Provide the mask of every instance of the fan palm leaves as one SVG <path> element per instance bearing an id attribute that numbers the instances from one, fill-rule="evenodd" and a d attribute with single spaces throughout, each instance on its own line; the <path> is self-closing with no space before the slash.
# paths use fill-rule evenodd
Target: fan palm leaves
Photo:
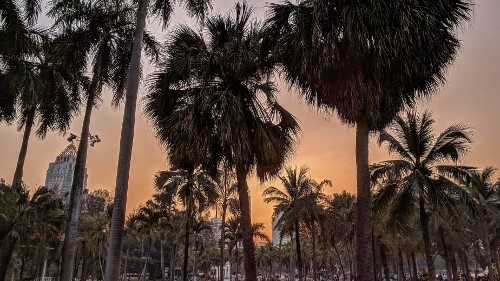
<path id="1" fill-rule="evenodd" d="M 274 187 L 268 187 L 263 193 L 265 203 L 274 203 L 274 215 L 281 215 L 277 223 L 276 227 L 285 231 L 289 229 L 295 232 L 297 258 L 297 264 L 299 272 L 299 280 L 302 280 L 302 273 L 303 263 L 301 254 L 300 235 L 300 224 L 303 217 L 309 215 L 314 216 L 318 213 L 306 213 L 312 202 L 316 202 L 324 185 L 331 185 L 331 182 L 327 180 L 319 183 L 308 177 L 309 169 L 305 167 L 301 167 L 299 171 L 297 168 L 285 167 L 285 175 L 279 176 L 280 181 L 284 187 L 284 190 Z"/>
<path id="2" fill-rule="evenodd" d="M 356 124 L 356 147 L 358 210 L 357 252 L 358 280 L 372 280 L 373 268 L 371 242 L 372 233 L 368 151 L 369 130 L 383 129 L 405 105 L 411 105 L 418 96 L 431 94 L 444 80 L 444 70 L 454 59 L 460 44 L 455 31 L 456 27 L 468 20 L 471 6 L 470 1 L 458 0 L 426 1 L 421 3 L 393 1 L 317 1 L 303 0 L 295 4 L 289 1 L 272 5 L 268 24 L 272 37 L 276 39 L 276 47 L 286 79 L 302 88 L 304 97 L 313 104 L 335 112 L 345 123 Z"/>
<path id="3" fill-rule="evenodd" d="M 164 67 L 153 76 L 151 83 L 151 91 L 146 100 L 146 112 L 152 122 L 158 137 L 168 148 L 170 162 L 173 166 L 188 169 L 200 164 L 207 168 L 211 174 L 215 175 L 219 164 L 235 170 L 237 179 L 244 239 L 245 259 L 245 276 L 250 280 L 256 280 L 254 245 L 250 233 L 251 223 L 248 192 L 247 175 L 254 170 L 261 180 L 278 173 L 287 157 L 295 148 L 295 137 L 299 130 L 298 124 L 294 117 L 277 102 L 275 95 L 275 88 L 268 78 L 273 65 L 266 42 L 260 35 L 257 24 L 252 24 L 249 6 L 236 4 L 236 15 L 220 16 L 212 16 L 205 21 L 206 37 L 186 26 L 178 26 L 168 45 L 168 57 L 164 63 Z"/>
<path id="4" fill-rule="evenodd" d="M 162 190 L 164 199 L 168 202 L 174 202 L 179 199 L 185 209 L 185 231 L 184 254 L 183 277 L 186 281 L 188 273 L 187 270 L 189 258 L 189 241 L 190 229 L 193 222 L 192 219 L 195 215 L 200 213 L 206 208 L 215 203 L 217 195 L 214 183 L 210 180 L 205 172 L 200 170 L 194 171 L 189 171 L 180 170 L 176 171 L 161 171 L 156 174 L 155 179 L 155 186 L 157 190 Z"/>
<path id="5" fill-rule="evenodd" d="M 475 210 L 475 201 L 467 190 L 447 177 L 458 179 L 467 174 L 472 168 L 467 166 L 451 165 L 446 163 L 450 161 L 457 163 L 468 150 L 471 142 L 471 133 L 467 126 L 461 125 L 452 125 L 436 136 L 433 126 L 435 122 L 430 113 L 426 112 L 420 115 L 415 112 L 408 112 L 404 115 L 396 117 L 390 131 L 382 130 L 379 136 L 379 144 L 386 144 L 389 152 L 399 159 L 384 161 L 371 166 L 372 181 L 380 183 L 382 187 L 378 192 L 375 199 L 375 208 L 382 207 L 388 207 L 394 211 L 389 213 L 395 214 L 394 223 L 401 225 L 418 210 L 429 276 L 435 278 L 433 249 L 432 251 L 429 224 L 429 208 L 437 209 L 441 208 L 452 214 L 457 214 L 457 202 L 464 203 L 471 211 Z"/>

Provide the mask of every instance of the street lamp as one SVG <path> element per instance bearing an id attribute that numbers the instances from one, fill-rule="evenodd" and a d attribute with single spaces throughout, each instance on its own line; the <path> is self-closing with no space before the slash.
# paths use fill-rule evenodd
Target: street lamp
<path id="1" fill-rule="evenodd" d="M 94 135 L 89 134 L 89 138 L 88 139 L 90 143 L 90 146 L 94 147 L 95 143 L 97 143 L 101 142 L 101 140 L 98 135 Z M 74 140 L 79 140 L 82 138 L 72 133 L 70 133 L 70 136 L 66 139 L 70 142 L 72 142 Z"/>

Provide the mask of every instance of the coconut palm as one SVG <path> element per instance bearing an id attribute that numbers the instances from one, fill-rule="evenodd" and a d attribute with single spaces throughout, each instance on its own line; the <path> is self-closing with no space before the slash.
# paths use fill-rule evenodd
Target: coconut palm
<path id="1" fill-rule="evenodd" d="M 331 185 L 331 182 L 327 180 L 318 183 L 308 176 L 309 169 L 304 167 L 292 169 L 291 167 L 285 168 L 286 175 L 278 176 L 285 190 L 283 191 L 275 187 L 268 187 L 263 193 L 265 203 L 274 203 L 274 216 L 281 214 L 276 226 L 283 230 L 292 228 L 295 233 L 297 259 L 297 263 L 299 274 L 299 280 L 302 281 L 302 276 L 303 264 L 301 252 L 300 236 L 300 224 L 304 215 L 311 215 L 315 218 L 316 212 L 306 213 L 312 201 L 317 199 L 324 185 Z"/>
<path id="2" fill-rule="evenodd" d="M 134 135 L 136 105 L 141 71 L 141 56 L 143 45 L 143 39 L 145 32 L 146 19 L 150 10 L 153 15 L 159 16 L 165 27 L 168 23 L 176 5 L 180 3 L 184 5 L 189 15 L 202 18 L 210 7 L 211 0 L 202 0 L 198 1 L 184 0 L 179 1 L 169 0 L 153 0 L 150 7 L 150 0 L 139 0 L 138 5 L 131 56 L 130 57 L 130 66 L 126 71 L 126 87 L 124 112 L 121 131 L 119 155 L 115 188 L 115 198 L 113 219 L 111 223 L 109 252 L 107 256 L 106 269 L 106 280 L 115 280 L 119 279 L 120 269 L 121 248 L 124 228 L 129 174 Z"/>
<path id="3" fill-rule="evenodd" d="M 292 151 L 295 146 L 295 137 L 299 130 L 298 124 L 293 116 L 277 103 L 274 86 L 268 79 L 273 64 L 269 56 L 267 40 L 261 39 L 257 24 L 252 24 L 250 9 L 245 5 L 236 4 L 236 15 L 210 17 L 205 23 L 206 36 L 195 31 L 186 26 L 178 26 L 168 46 L 169 55 L 164 63 L 164 67 L 153 76 L 150 93 L 146 99 L 146 111 L 156 130 L 157 136 L 169 149 L 169 161 L 175 167 L 181 167 L 186 164 L 200 163 L 215 176 L 218 167 L 222 166 L 233 169 L 236 174 L 242 222 L 245 266 L 245 275 L 248 280 L 256 280 L 255 254 L 252 236 L 247 177 L 254 169 L 259 178 L 264 179 L 279 172 L 286 158 Z"/>
<path id="4" fill-rule="evenodd" d="M 60 235 L 61 221 L 64 221 L 64 210 L 62 201 L 56 197 L 55 192 L 44 187 L 38 188 L 31 197 L 28 190 L 24 185 L 8 186 L 4 184 L 0 184 L 0 189 L 2 193 L 0 200 L 0 239 L 1 243 L 0 258 L 0 280 L 4 281 L 7 270 L 13 254 L 19 243 L 26 243 L 36 236 L 39 242 L 45 243 L 41 238 L 57 237 Z M 31 246 L 27 244 L 24 246 Z"/>
<path id="5" fill-rule="evenodd" d="M 481 171 L 473 170 L 460 181 L 467 186 L 467 188 L 472 196 L 476 201 L 478 205 L 478 215 L 474 220 L 472 226 L 473 233 L 478 235 L 481 240 L 486 251 L 487 263 L 489 272 L 493 272 L 492 261 L 492 255 L 493 241 L 496 235 L 498 235 L 500 223 L 500 205 L 498 188 L 500 187 L 500 180 L 495 183 L 492 182 L 496 168 L 491 167 L 487 167 Z M 495 280 L 493 274 L 489 274 L 489 280 L 491 281 Z"/>
<path id="6" fill-rule="evenodd" d="M 268 23 L 272 38 L 276 38 L 277 51 L 287 80 L 299 86 L 307 100 L 316 105 L 338 114 L 342 121 L 356 125 L 356 149 L 358 212 L 357 220 L 357 278 L 361 281 L 371 280 L 373 276 L 371 207 L 368 150 L 369 132 L 386 126 L 405 105 L 411 105 L 416 97 L 431 93 L 444 79 L 444 69 L 453 61 L 459 46 L 455 28 L 468 19 L 471 4 L 466 0 L 452 0 L 426 1 L 417 5 L 413 2 L 403 2 L 396 0 L 374 1 L 320 1 L 302 0 L 295 4 L 289 1 L 271 5 L 270 17 Z M 387 16 L 390 10 L 391 17 Z"/>
<path id="7" fill-rule="evenodd" d="M 74 251 L 77 227 L 85 174 L 91 115 L 104 87 L 110 88 L 113 92 L 113 102 L 116 106 L 123 98 L 132 49 L 135 25 L 131 19 L 133 14 L 133 7 L 124 3 L 110 4 L 106 1 L 55 1 L 49 12 L 56 21 L 55 28 L 61 29 L 63 33 L 59 38 L 58 51 L 61 60 L 71 62 L 69 67 L 71 71 L 83 71 L 91 64 L 91 80 L 87 92 L 87 98 L 79 144 L 75 162 L 74 174 L 69 203 L 69 213 L 63 249 L 63 262 L 61 268 L 61 280 L 70 281 L 73 268 Z M 151 58 L 156 58 L 158 54 L 158 45 L 152 36 L 146 33 L 143 38 L 147 53 Z"/>
<path id="8" fill-rule="evenodd" d="M 141 276 L 146 281 L 146 271 L 152 247 L 156 236 L 158 232 L 162 231 L 166 227 L 168 220 L 168 214 L 165 210 L 157 208 L 158 207 L 151 203 L 140 208 L 135 215 L 130 218 L 130 222 L 135 228 L 139 234 L 143 234 L 147 236 L 149 241 L 149 250 L 146 256 L 146 260 Z M 162 281 L 164 278 L 162 276 Z"/>
<path id="9" fill-rule="evenodd" d="M 189 240 L 190 232 L 193 222 L 193 217 L 215 203 L 217 194 L 214 185 L 205 172 L 200 170 L 194 171 L 187 171 L 179 170 L 177 171 L 161 171 L 156 174 L 155 179 L 155 183 L 156 189 L 163 190 L 165 197 L 168 202 L 174 202 L 179 200 L 185 208 L 185 230 L 184 253 L 183 276 L 183 280 L 187 281 L 188 274 L 187 270 L 189 259 Z"/>
<path id="10" fill-rule="evenodd" d="M 436 137 L 433 126 L 434 122 L 430 113 L 426 112 L 420 115 L 414 112 L 408 112 L 404 115 L 396 117 L 390 131 L 381 130 L 378 141 L 380 145 L 386 144 L 389 153 L 394 154 L 399 159 L 386 161 L 371 165 L 372 182 L 382 181 L 383 186 L 376 196 L 375 205 L 385 205 L 392 202 L 398 220 L 403 221 L 410 217 L 415 210 L 414 206 L 418 206 L 420 225 L 424 245 L 426 261 L 430 278 L 435 279 L 434 255 L 431 243 L 429 224 L 429 209 L 443 208 L 450 213 L 457 212 L 457 201 L 462 202 L 468 206 L 470 210 L 474 210 L 474 200 L 466 190 L 447 177 L 458 178 L 467 174 L 472 168 L 466 166 L 450 165 L 445 162 L 451 161 L 457 163 L 468 149 L 471 142 L 470 131 L 465 125 L 451 125 Z"/>

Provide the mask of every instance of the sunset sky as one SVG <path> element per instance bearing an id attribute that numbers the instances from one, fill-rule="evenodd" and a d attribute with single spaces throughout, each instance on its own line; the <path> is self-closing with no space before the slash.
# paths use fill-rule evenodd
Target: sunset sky
<path id="1" fill-rule="evenodd" d="M 466 123 L 474 129 L 474 145 L 462 164 L 480 167 L 491 166 L 500 167 L 500 133 L 499 126 L 500 92 L 500 20 L 500 0 L 477 0 L 471 22 L 459 32 L 463 45 L 456 61 L 447 73 L 447 83 L 432 99 L 420 102 L 419 109 L 433 111 L 438 132 L 453 123 Z M 302 133 L 297 151 L 288 161 L 288 166 L 310 166 L 312 178 L 317 180 L 330 179 L 334 187 L 324 191 L 330 193 L 346 190 L 354 193 L 356 189 L 354 147 L 354 128 L 341 124 L 335 116 L 326 116 L 310 107 L 298 96 L 297 92 L 278 80 L 280 92 L 280 102 L 300 120 Z M 105 90 L 102 102 L 92 115 L 91 134 L 98 134 L 102 141 L 88 150 L 88 187 L 91 191 L 98 188 L 114 189 L 123 108 L 113 109 L 110 105 L 110 92 Z M 129 211 L 149 199 L 153 191 L 152 182 L 155 171 L 169 168 L 164 151 L 155 139 L 141 108 L 138 110 L 129 186 L 129 197 L 127 207 Z M 44 184 L 45 174 L 49 164 L 68 144 L 65 136 L 50 132 L 44 140 L 39 140 L 33 135 L 30 141 L 24 171 L 24 181 L 32 188 Z M 16 125 L 6 126 L 3 122 L 0 126 L 0 177 L 11 183 L 23 133 L 16 130 Z M 261 195 L 265 187 L 271 185 L 280 186 L 277 181 L 260 184 L 254 179 L 250 180 L 252 200 L 252 221 L 265 223 L 266 231 L 270 233 L 272 206 L 264 204 Z M 384 148 L 379 148 L 372 138 L 370 154 L 370 162 L 382 161 L 388 158 Z M 164 30 L 154 21 L 150 21 L 147 27 L 162 41 L 168 37 L 168 29 Z M 169 29 L 184 21 L 194 27 L 193 22 L 185 17 L 183 9 L 177 9 Z M 263 19 L 268 1 L 249 1 L 255 8 L 255 16 Z M 224 13 L 233 6 L 235 1 L 215 0 L 214 11 Z M 82 115 L 72 121 L 71 132 L 80 135 Z M 150 73 L 155 66 L 147 66 L 144 73 Z M 140 88 L 140 100 L 145 94 L 145 88 Z"/>

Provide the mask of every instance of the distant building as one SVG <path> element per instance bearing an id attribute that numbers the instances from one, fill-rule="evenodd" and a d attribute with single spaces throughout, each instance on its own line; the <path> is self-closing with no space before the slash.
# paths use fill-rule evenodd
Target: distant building
<path id="1" fill-rule="evenodd" d="M 210 222 L 211 228 L 214 238 L 217 242 L 220 241 L 221 237 L 221 231 L 222 221 L 220 218 L 214 217 L 216 218 L 212 218 Z"/>
<path id="2" fill-rule="evenodd" d="M 277 229 L 276 228 L 277 224 L 283 213 L 280 213 L 275 216 L 272 217 L 272 239 L 273 245 L 279 245 L 280 243 L 280 238 L 281 232 Z M 281 243 L 285 243 L 290 242 L 290 238 L 289 236 L 285 236 L 281 239 Z"/>
<path id="3" fill-rule="evenodd" d="M 56 189 L 60 196 L 68 198 L 70 194 L 72 185 L 76 158 L 77 149 L 73 143 L 70 143 L 56 158 L 55 162 L 50 163 L 48 169 L 46 173 L 45 184 L 46 187 Z M 84 183 L 83 190 L 85 190 L 87 185 L 87 169 L 85 169 Z"/>

